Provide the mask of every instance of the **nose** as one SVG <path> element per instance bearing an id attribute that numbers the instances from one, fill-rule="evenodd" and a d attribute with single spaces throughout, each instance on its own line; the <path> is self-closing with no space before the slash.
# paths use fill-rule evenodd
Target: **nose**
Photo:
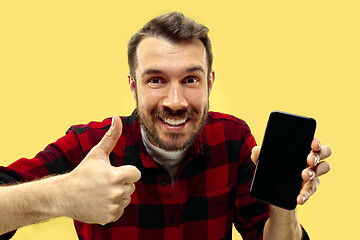
<path id="1" fill-rule="evenodd" d="M 178 84 L 172 84 L 169 88 L 167 95 L 164 99 L 163 102 L 163 106 L 166 107 L 167 107 L 175 111 L 181 109 L 187 108 L 188 107 L 188 103 L 185 97 L 184 96 L 182 87 Z"/>

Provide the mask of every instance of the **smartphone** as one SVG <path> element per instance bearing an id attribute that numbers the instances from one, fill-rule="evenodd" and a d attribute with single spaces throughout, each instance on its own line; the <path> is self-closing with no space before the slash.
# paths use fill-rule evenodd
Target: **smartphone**
<path id="1" fill-rule="evenodd" d="M 250 193 L 253 198 L 257 199 L 282 208 L 290 210 L 295 208 L 297 204 L 297 196 L 299 195 L 303 182 L 301 174 L 303 170 L 307 167 L 307 157 L 311 150 L 311 143 L 314 137 L 316 126 L 316 121 L 312 118 L 292 114 L 278 111 L 274 111 L 270 115 L 267 125 L 258 161 L 252 183 Z"/>

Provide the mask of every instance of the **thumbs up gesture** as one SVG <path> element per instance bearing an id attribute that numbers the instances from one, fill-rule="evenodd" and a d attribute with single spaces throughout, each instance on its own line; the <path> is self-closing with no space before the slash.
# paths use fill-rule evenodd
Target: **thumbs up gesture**
<path id="1" fill-rule="evenodd" d="M 130 195 L 135 191 L 135 184 L 141 177 L 140 171 L 136 167 L 127 165 L 119 167 L 114 167 L 110 164 L 109 155 L 115 146 L 122 132 L 122 124 L 119 117 L 113 117 L 111 127 L 98 144 L 94 147 L 77 167 L 71 172 L 67 174 L 64 189 L 66 194 L 65 211 L 64 215 L 82 222 L 104 224 L 115 221 L 121 217 L 126 206 L 128 206 L 131 200 Z"/>

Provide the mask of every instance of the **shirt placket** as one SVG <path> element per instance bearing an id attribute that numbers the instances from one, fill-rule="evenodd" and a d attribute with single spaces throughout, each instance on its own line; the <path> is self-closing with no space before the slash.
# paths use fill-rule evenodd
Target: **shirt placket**
<path id="1" fill-rule="evenodd" d="M 164 205 L 164 212 L 166 224 L 164 239 L 181 240 L 182 238 L 183 214 L 184 208 L 184 204 L 183 204 L 186 200 L 186 196 L 187 188 L 185 180 L 179 180 L 178 177 L 175 179 L 173 187 L 172 185 L 169 173 L 164 169 L 161 173 L 159 177 L 159 193 L 161 198 Z M 181 173 L 183 166 L 181 166 L 178 173 Z"/>

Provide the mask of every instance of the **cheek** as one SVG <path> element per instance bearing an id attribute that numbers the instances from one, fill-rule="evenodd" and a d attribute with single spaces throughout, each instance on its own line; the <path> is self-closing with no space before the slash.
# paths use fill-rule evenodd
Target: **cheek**
<path id="1" fill-rule="evenodd" d="M 157 93 L 146 91 L 140 91 L 142 90 L 138 91 L 138 104 L 141 109 L 147 111 L 145 112 L 150 112 L 154 110 L 158 105 L 160 100 L 160 98 Z"/>
<path id="2" fill-rule="evenodd" d="M 188 98 L 190 103 L 193 107 L 194 108 L 200 113 L 202 112 L 204 108 L 208 103 L 208 92 L 206 91 L 194 91 L 190 93 L 189 92 Z"/>

